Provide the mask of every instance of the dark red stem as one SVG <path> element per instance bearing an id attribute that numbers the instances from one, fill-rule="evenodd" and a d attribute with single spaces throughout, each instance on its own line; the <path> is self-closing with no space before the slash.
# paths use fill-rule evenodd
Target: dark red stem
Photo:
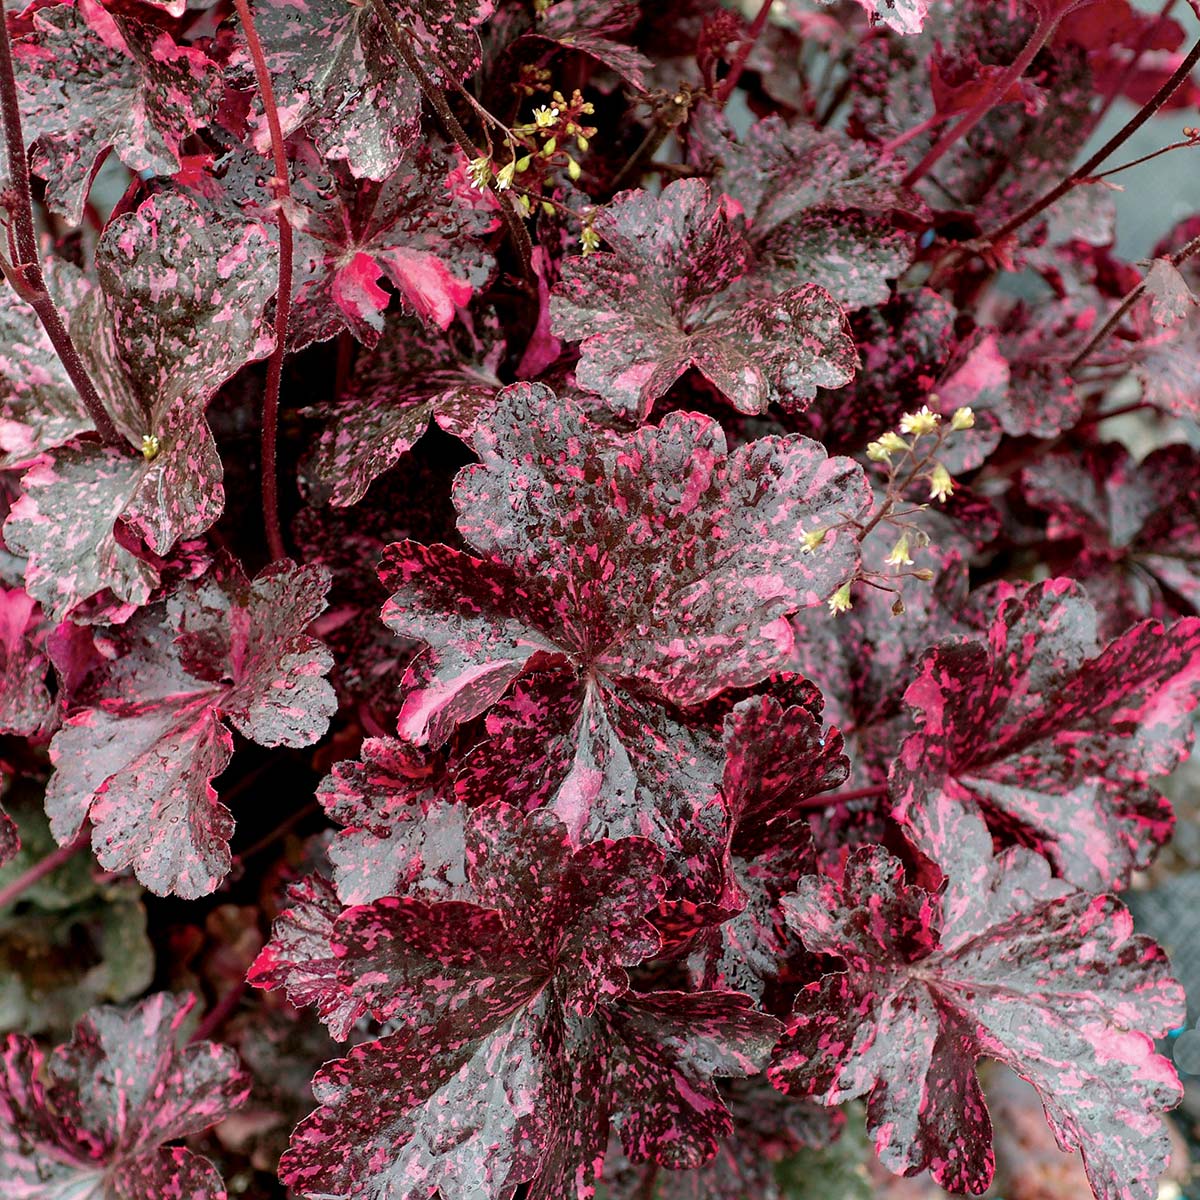
<path id="1" fill-rule="evenodd" d="M 774 0 L 763 0 L 743 40 L 731 65 L 729 73 L 718 85 L 715 100 L 719 108 L 725 104 L 739 81 L 750 55 L 766 24 Z"/>
<path id="2" fill-rule="evenodd" d="M 226 1022 L 234 1013 L 248 989 L 248 983 L 243 979 L 228 989 L 206 1014 L 189 1040 L 195 1042 L 210 1040 L 216 1032 L 220 1030 Z"/>
<path id="3" fill-rule="evenodd" d="M 822 794 L 811 797 L 804 801 L 801 807 L 808 808 L 827 808 L 842 803 L 846 803 L 862 799 L 879 798 L 886 796 L 889 790 L 888 785 L 876 785 L 868 787 L 830 794 Z"/>
<path id="4" fill-rule="evenodd" d="M 903 180 L 904 186 L 912 187 L 929 172 L 944 155 L 963 137 L 973 129 L 1004 96 L 1015 82 L 1020 79 L 1057 27 L 1060 17 L 1040 19 L 1029 40 L 1013 63 L 1003 72 L 994 85 L 969 111 L 940 138 L 915 167 L 910 170 Z"/>
<path id="5" fill-rule="evenodd" d="M 248 0 L 234 0 L 253 63 L 268 125 L 275 171 L 274 188 L 280 245 L 279 276 L 275 318 L 275 347 L 269 362 L 262 413 L 261 462 L 264 521 L 269 552 L 272 560 L 286 557 L 279 516 L 277 462 L 277 425 L 283 363 L 286 354 L 293 274 L 293 237 L 286 211 L 286 201 L 290 199 L 290 183 L 285 144 L 266 59 L 255 28 Z"/>
<path id="6" fill-rule="evenodd" d="M 72 341 L 60 314 L 50 295 L 43 275 L 34 222 L 30 181 L 15 73 L 4 5 L 0 0 L 0 104 L 9 173 L 12 186 L 10 204 L 13 247 L 18 262 L 3 265 L 3 273 L 19 296 L 32 306 L 86 409 L 96 430 L 106 444 L 121 446 L 125 441 L 113 422 Z"/>
<path id="7" fill-rule="evenodd" d="M 1068 364 L 1067 371 L 1072 374 L 1088 359 L 1093 352 L 1106 342 L 1110 335 L 1133 306 L 1145 294 L 1146 282 L 1144 278 L 1126 295 L 1118 307 Z M 1200 250 L 1200 235 L 1168 258 L 1171 265 L 1177 267 Z"/>
<path id="8" fill-rule="evenodd" d="M 1200 41 L 1198 41 L 1173 74 L 1141 109 L 1088 160 L 1042 197 L 1026 206 L 997 229 L 982 236 L 978 241 L 993 244 L 1002 240 L 1049 207 L 1080 183 L 1093 177 L 1097 168 L 1104 162 L 1169 100 L 1174 93 L 1187 79 L 1200 58 Z"/>
<path id="9" fill-rule="evenodd" d="M 27 889 L 62 865 L 90 843 L 90 829 L 85 827 L 74 840 L 58 848 L 0 889 L 0 911 L 16 901 Z"/>

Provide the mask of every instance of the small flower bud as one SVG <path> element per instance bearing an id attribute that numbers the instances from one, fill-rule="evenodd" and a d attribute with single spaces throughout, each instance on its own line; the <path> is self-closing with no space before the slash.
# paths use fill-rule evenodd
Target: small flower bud
<path id="1" fill-rule="evenodd" d="M 518 173 L 527 171 L 530 167 L 532 162 L 532 155 L 527 154 L 516 161 L 515 169 Z"/>
<path id="2" fill-rule="evenodd" d="M 904 414 L 901 419 L 900 426 L 901 432 L 919 436 L 935 432 L 941 419 L 940 415 L 929 410 L 928 406 L 924 405 L 916 413 Z"/>
<path id="3" fill-rule="evenodd" d="M 554 153 L 557 147 L 557 138 L 552 136 L 543 145 L 541 152 L 542 156 L 549 157 Z"/>
<path id="4" fill-rule="evenodd" d="M 950 429 L 956 432 L 966 430 L 972 428 L 975 423 L 973 411 L 970 407 L 963 406 L 956 409 L 952 417 L 950 424 Z"/>
<path id="5" fill-rule="evenodd" d="M 581 152 L 586 152 L 589 147 L 589 141 L 587 137 L 581 134 L 576 139 L 576 141 L 578 148 Z"/>
<path id="6" fill-rule="evenodd" d="M 870 460 L 878 462 L 883 461 L 890 461 L 892 451 L 881 442 L 883 441 L 876 440 L 868 443 L 866 450 L 867 455 Z"/>
<path id="7" fill-rule="evenodd" d="M 827 529 L 815 529 L 803 534 L 802 538 L 803 552 L 812 552 L 824 542 L 828 531 Z"/>
<path id="8" fill-rule="evenodd" d="M 581 168 L 577 162 L 568 155 L 567 158 L 567 171 L 569 178 L 573 181 L 578 181 L 582 173 Z"/>
<path id="9" fill-rule="evenodd" d="M 884 560 L 888 565 L 912 565 L 913 561 L 909 552 L 909 537 L 906 532 L 900 537 Z"/>
<path id="10" fill-rule="evenodd" d="M 919 568 L 911 573 L 917 579 L 928 582 L 934 578 L 934 571 L 929 568 Z"/>
<path id="11" fill-rule="evenodd" d="M 891 611 L 894 616 L 899 616 L 904 614 L 905 610 L 905 606 L 901 597 L 897 596 L 891 607 Z"/>
<path id="12" fill-rule="evenodd" d="M 852 608 L 852 602 L 850 594 L 850 584 L 846 583 L 829 598 L 828 605 L 831 615 L 835 615 L 848 611 Z"/>
<path id="13" fill-rule="evenodd" d="M 541 203 L 541 207 L 544 214 L 550 217 L 554 216 L 556 212 L 555 206 L 552 202 L 543 200 Z"/>
<path id="14" fill-rule="evenodd" d="M 877 444 L 889 454 L 911 449 L 910 444 L 893 431 L 886 431 L 879 439 Z"/>
<path id="15" fill-rule="evenodd" d="M 516 209 L 523 218 L 528 218 L 532 213 L 532 204 L 528 196 L 522 195 L 518 195 L 514 197 L 513 203 Z"/>
<path id="16" fill-rule="evenodd" d="M 600 241 L 600 237 L 590 225 L 584 227 L 580 236 L 580 240 L 584 256 L 591 254 L 599 247 Z"/>
<path id="17" fill-rule="evenodd" d="M 145 434 L 142 438 L 142 444 L 141 449 L 144 459 L 148 462 L 153 461 L 158 455 L 160 451 L 160 442 L 157 436 L 153 434 Z"/>
<path id="18" fill-rule="evenodd" d="M 952 478 L 943 464 L 937 463 L 929 476 L 931 498 L 944 501 L 952 494 L 954 486 Z"/>

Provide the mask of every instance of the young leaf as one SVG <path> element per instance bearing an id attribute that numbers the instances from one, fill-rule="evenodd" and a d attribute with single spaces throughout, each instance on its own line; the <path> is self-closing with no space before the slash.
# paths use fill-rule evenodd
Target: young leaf
<path id="1" fill-rule="evenodd" d="M 751 266 L 751 249 L 730 223 L 722 203 L 702 180 L 681 180 L 669 185 L 659 198 L 643 192 L 624 192 L 596 216 L 593 226 L 612 251 L 565 260 L 551 301 L 554 334 L 583 341 L 576 377 L 580 385 L 599 394 L 616 412 L 644 421 L 656 401 L 691 367 L 704 376 L 741 412 L 762 413 L 772 402 L 803 409 L 821 387 L 838 387 L 852 379 L 858 361 L 842 311 L 825 290 L 812 284 L 796 287 L 772 299 L 748 299 L 739 284 Z"/>
<path id="2" fill-rule="evenodd" d="M 216 1125 L 245 1101 L 250 1085 L 231 1049 L 208 1042 L 183 1043 L 183 1025 L 195 1001 L 158 993 L 127 1012 L 107 1007 L 95 1008 L 78 1023 L 71 1041 L 55 1049 L 48 1062 L 32 1038 L 10 1033 L 0 1068 L 0 1179 L 9 1195 L 27 1197 L 112 1195 L 133 1200 L 159 1200 L 166 1196 L 203 1196 L 210 1200 L 225 1200 L 226 1191 L 213 1164 L 182 1147 L 163 1145 Z"/>
<path id="3" fill-rule="evenodd" d="M 1168 801 L 1147 781 L 1170 772 L 1187 753 L 1192 737 L 1191 713 L 1200 693 L 1200 619 L 1188 618 L 1168 627 L 1146 620 L 1103 647 L 1097 639 L 1095 610 L 1068 579 L 1055 579 L 1001 601 L 985 640 L 952 639 L 928 651 L 904 699 L 916 711 L 919 730 L 904 742 L 889 779 L 895 812 L 916 846 L 948 873 L 955 863 L 938 860 L 931 833 L 946 807 L 981 814 L 998 833 L 1013 837 L 1046 856 L 1064 880 L 1088 890 L 1124 887 L 1132 870 L 1145 865 L 1170 834 L 1174 820 Z"/>
<path id="4" fill-rule="evenodd" d="M 94 705 L 71 716 L 50 745 L 55 768 L 45 802 L 59 844 L 73 838 L 88 815 L 93 823 L 93 847 L 105 868 L 118 871 L 132 865 L 140 881 L 154 892 L 194 898 L 212 891 L 229 870 L 232 815 L 218 800 L 210 781 L 225 769 L 233 748 L 227 721 L 258 744 L 302 746 L 318 740 L 337 706 L 331 687 L 323 677 L 333 664 L 326 649 L 303 631 L 323 607 L 329 578 L 322 570 L 281 561 L 248 582 L 237 568 L 180 591 L 162 608 L 148 609 L 113 635 L 114 658 L 97 689 Z"/>
<path id="5" fill-rule="evenodd" d="M 1097 1200 L 1151 1200 L 1170 1150 L 1158 1110 L 1176 1104 L 1182 1094 L 1172 1066 L 1154 1052 L 1152 1040 L 1182 1020 L 1183 995 L 1157 945 L 1132 933 L 1132 920 L 1116 900 L 1075 891 L 1051 878 L 1044 859 L 1018 846 L 993 859 L 991 838 L 983 824 L 957 807 L 940 808 L 936 839 L 956 868 L 940 900 L 905 882 L 902 864 L 879 847 L 860 848 L 848 860 L 843 882 L 807 875 L 788 904 L 789 918 L 811 952 L 840 957 L 847 967 L 804 988 L 769 1073 L 776 1086 L 833 1104 L 866 1096 L 868 1125 L 883 1164 L 902 1175 L 925 1169 L 948 1191 L 984 1192 L 992 1178 L 991 1126 L 974 1068 L 978 1057 L 997 1058 L 1035 1085 L 1060 1148 L 1080 1150 Z"/>

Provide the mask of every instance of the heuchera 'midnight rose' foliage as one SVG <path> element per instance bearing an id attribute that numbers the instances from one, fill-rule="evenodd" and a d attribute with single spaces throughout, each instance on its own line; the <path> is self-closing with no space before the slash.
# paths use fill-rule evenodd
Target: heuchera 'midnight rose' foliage
<path id="1" fill-rule="evenodd" d="M 0 269 L 0 869 L 0 1037 L 0 1195 L 24 1200 L 221 1200 L 229 1194 L 336 1200 L 793 1200 L 802 1155 L 858 1155 L 851 1104 L 884 1168 L 976 1194 L 993 1183 L 989 1059 L 1032 1083 L 1058 1145 L 1077 1154 L 1099 1200 L 1153 1200 L 1169 1154 L 1163 1116 L 1181 1089 L 1152 1042 L 1184 1021 L 1183 994 L 1118 895 L 1141 884 L 1177 820 L 1159 785 L 1189 754 L 1200 687 L 1200 215 L 1186 216 L 1139 262 L 1122 258 L 1106 159 L 1069 174 L 1115 99 L 1179 114 L 1200 102 L 1193 17 L 1144 14 L 1125 0 L 866 0 L 838 5 L 721 0 L 45 0 L 8 14 L 0 44 Z M 111 961 L 145 965 L 125 991 L 104 991 Z M 61 1026 L 105 995 L 135 998 Z"/>

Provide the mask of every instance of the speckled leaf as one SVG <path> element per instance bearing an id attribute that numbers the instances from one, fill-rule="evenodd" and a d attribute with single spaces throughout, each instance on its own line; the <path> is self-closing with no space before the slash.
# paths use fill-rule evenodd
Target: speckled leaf
<path id="1" fill-rule="evenodd" d="M 712 1155 L 732 1123 L 712 1077 L 752 1075 L 762 1066 L 780 1027 L 737 993 L 631 993 L 588 1017 L 562 1012 L 546 989 L 536 998 L 470 1026 L 470 1040 L 438 1044 L 445 1021 L 426 1034 L 406 1030 L 353 1049 L 346 1058 L 326 1066 L 313 1084 L 320 1109 L 300 1125 L 281 1164 L 281 1177 L 303 1197 L 383 1195 L 400 1200 L 425 1200 L 435 1185 L 446 1200 L 501 1196 L 520 1179 L 531 1179 L 530 1200 L 585 1200 L 593 1194 L 612 1126 L 618 1129 L 630 1157 L 675 1168 L 696 1166 Z"/>
<path id="2" fill-rule="evenodd" d="M 900 1174 L 926 1169 L 949 1191 L 984 1191 L 992 1178 L 991 1125 L 974 1068 L 978 1057 L 997 1058 L 1035 1085 L 1061 1148 L 1080 1150 L 1098 1200 L 1152 1200 L 1170 1148 L 1157 1110 L 1176 1104 L 1182 1094 L 1172 1066 L 1154 1052 L 1152 1038 L 1176 1026 L 1184 1011 L 1182 990 L 1169 975 L 1165 956 L 1153 942 L 1132 933 L 1132 919 L 1116 900 L 1071 890 L 1051 877 L 1044 859 L 1018 846 L 993 859 L 991 838 L 981 821 L 948 805 L 935 835 L 956 867 L 940 900 L 905 882 L 902 864 L 879 847 L 864 847 L 850 856 L 843 883 L 810 874 L 789 901 L 789 918 L 811 952 L 841 957 L 847 969 L 805 987 L 769 1073 L 776 1086 L 834 1104 L 866 1096 L 868 1125 L 883 1164 Z"/>
<path id="3" fill-rule="evenodd" d="M 580 385 L 601 395 L 616 412 L 644 419 L 661 396 L 692 366 L 709 379 L 741 412 L 760 413 L 772 402 L 803 408 L 820 387 L 836 387 L 852 379 L 858 360 L 842 311 L 825 290 L 814 285 L 788 290 L 774 301 L 747 299 L 743 282 L 752 260 L 751 248 L 731 224 L 720 197 L 712 195 L 703 180 L 680 180 L 668 186 L 659 198 L 645 192 L 624 192 L 597 216 L 594 225 L 611 250 L 565 261 L 551 300 L 554 334 L 583 341 L 576 377 Z"/>
<path id="4" fill-rule="evenodd" d="M 25 492 L 5 524 L 5 540 L 30 558 L 25 587 L 56 620 L 69 613 L 78 603 L 106 589 L 133 606 L 144 604 L 159 577 L 151 560 L 130 547 L 140 536 L 156 555 L 165 555 L 178 540 L 202 533 L 218 518 L 223 504 L 221 462 L 203 414 L 210 395 L 244 363 L 270 353 L 271 335 L 261 313 L 273 290 L 267 237 L 261 230 L 208 215 L 180 194 L 153 197 L 109 226 L 96 251 L 101 288 L 89 293 L 71 318 L 72 333 L 118 427 L 129 443 L 119 448 L 70 443 L 33 467 L 23 481 Z M 157 450 L 147 456 L 142 439 L 157 437 Z"/>
<path id="5" fill-rule="evenodd" d="M 872 24 L 882 23 L 898 33 L 905 35 L 920 34 L 931 6 L 928 0 L 881 0 L 856 0 L 869 15 Z"/>
<path id="6" fill-rule="evenodd" d="M 62 445 L 76 435 L 92 428 L 92 422 L 32 308 L 7 287 L 0 293 L 0 469 L 29 461 L 43 451 Z M 74 312 L 91 286 L 80 271 L 60 259 L 49 259 L 44 265 L 49 291 L 62 311 Z"/>
<path id="7" fill-rule="evenodd" d="M 728 819 L 722 862 L 723 888 L 716 902 L 720 915 L 732 914 L 699 937 L 688 964 L 705 985 L 739 990 L 760 999 L 767 983 L 774 978 L 795 940 L 786 927 L 779 901 L 800 876 L 816 869 L 805 801 L 841 786 L 849 773 L 840 733 L 824 730 L 819 715 L 800 705 L 785 707 L 770 696 L 743 700 L 724 721 L 726 761 L 720 793 Z"/>
<path id="8" fill-rule="evenodd" d="M 341 979 L 339 962 L 332 945 L 334 925 L 342 910 L 332 884 L 322 876 L 310 875 L 289 886 L 287 892 L 288 905 L 273 922 L 271 940 L 264 946 L 247 974 L 247 980 L 252 986 L 265 989 L 284 989 L 290 1002 L 299 1007 L 313 1005 L 334 1039 L 345 1040 L 350 1036 L 357 1021 L 367 1010 L 366 1004 L 352 994 L 352 987 Z"/>
<path id="9" fill-rule="evenodd" d="M 1197 303 L 1186 280 L 1168 258 L 1156 258 L 1151 264 L 1144 281 L 1146 292 L 1150 299 L 1150 310 L 1152 321 L 1163 326 L 1173 326 L 1186 316 Z"/>
<path id="10" fill-rule="evenodd" d="M 320 568 L 302 568 L 280 561 L 248 583 L 237 569 L 181 590 L 166 606 L 149 609 L 112 634 L 114 658 L 97 689 L 93 706 L 72 715 L 50 745 L 55 768 L 45 803 L 60 844 L 75 836 L 87 815 L 91 817 L 93 846 L 101 863 L 112 871 L 132 866 L 142 883 L 156 893 L 194 898 L 212 891 L 228 871 L 232 817 L 218 799 L 210 781 L 227 766 L 233 741 L 224 719 L 262 745 L 305 745 L 319 739 L 336 707 L 332 688 L 323 677 L 333 663 L 326 649 L 302 631 L 323 607 L 328 578 Z"/>
<path id="11" fill-rule="evenodd" d="M 1200 693 L 1200 619 L 1188 618 L 1168 628 L 1152 620 L 1138 624 L 1107 646 L 1098 642 L 1096 612 L 1069 579 L 1055 579 L 1001 601 L 985 641 L 959 639 L 942 643 L 927 654 L 904 699 L 916 711 L 919 730 L 904 742 L 890 778 L 894 810 L 917 847 L 947 872 L 954 864 L 939 861 L 931 832 L 947 805 L 981 814 L 997 832 L 1014 837 L 1046 856 L 1064 879 L 1091 890 L 1125 886 L 1133 868 L 1145 865 L 1170 834 L 1174 822 L 1169 804 L 1147 780 L 1170 772 L 1188 751 L 1192 735 L 1191 713 Z"/>
<path id="12" fill-rule="evenodd" d="M 820 602 L 857 567 L 857 544 L 841 534 L 832 533 L 814 553 L 804 553 L 801 533 L 866 509 L 860 469 L 846 460 L 830 459 L 804 437 L 765 438 L 729 454 L 719 427 L 706 417 L 673 413 L 658 426 L 620 437 L 589 425 L 576 410 L 539 385 L 518 385 L 504 393 L 499 408 L 474 439 L 481 463 L 461 473 L 454 488 L 461 532 L 489 558 L 475 559 L 444 547 L 392 546 L 384 558 L 383 579 L 394 591 L 383 613 L 390 628 L 429 643 L 430 650 L 413 671 L 399 729 L 414 742 L 443 742 L 455 724 L 477 716 L 499 700 L 522 672 L 554 666 L 571 667 L 577 682 L 552 706 L 563 731 L 539 752 L 570 765 L 553 804 L 574 832 L 620 832 L 637 769 L 620 731 L 658 728 L 654 705 L 696 705 L 728 687 L 750 686 L 768 676 L 791 650 L 785 614 Z M 662 813 L 663 824 L 686 824 L 687 807 Z M 671 780 L 665 774 L 651 794 L 663 795 Z M 542 701 L 531 693 L 532 715 Z M 609 784 L 618 784 L 607 809 Z"/>
<path id="13" fill-rule="evenodd" d="M 394 318 L 387 321 L 382 340 L 372 353 L 360 357 L 348 395 L 322 412 L 330 420 L 321 437 L 312 470 L 330 486 L 330 502 L 343 507 L 360 501 L 373 480 L 397 462 L 425 432 L 431 419 L 450 427 L 450 432 L 466 434 L 474 425 L 473 415 L 489 405 L 501 385 L 494 372 L 504 344 L 497 344 L 482 361 L 473 361 L 460 354 L 443 333 L 433 333 L 416 320 Z"/>
<path id="14" fill-rule="evenodd" d="M 1046 533 L 1053 541 L 1082 541 L 1077 550 L 1071 546 L 1071 574 L 1083 581 L 1107 629 L 1118 633 L 1141 616 L 1158 615 L 1167 607 L 1200 613 L 1200 455 L 1187 445 L 1171 445 L 1154 451 L 1138 464 L 1118 442 L 1090 445 L 1068 454 L 1049 454 L 1024 469 L 1022 478 L 1025 495 L 1034 506 L 1048 514 Z"/>
<path id="15" fill-rule="evenodd" d="M 1143 340 L 1136 357 L 1135 373 L 1142 385 L 1142 400 L 1174 416 L 1182 417 L 1194 422 L 1200 419 L 1200 401 L 1195 382 L 1200 375 L 1200 315 L 1193 306 L 1191 315 L 1170 330 L 1161 331 Z"/>
<path id="16" fill-rule="evenodd" d="M 81 224 L 85 200 L 101 156 L 111 147 L 130 170 L 169 177 L 180 169 L 181 142 L 208 121 L 220 96 L 220 74 L 200 48 L 179 46 L 167 32 L 127 19 L 116 20 L 97 6 L 88 10 L 60 5 L 33 14 L 33 34 L 15 45 L 15 57 L 21 91 L 24 134 L 33 147 L 32 169 L 46 181 L 48 205 L 76 225 Z"/>
<path id="17" fill-rule="evenodd" d="M 423 146 L 376 182 L 355 179 L 343 165 L 322 162 L 307 143 L 300 143 L 293 168 L 292 194 L 295 205 L 296 243 L 293 322 L 288 339 L 295 350 L 346 329 L 367 346 L 376 344 L 384 327 L 384 312 L 391 298 L 379 283 L 389 279 L 406 307 L 428 325 L 445 330 L 491 274 L 494 259 L 479 240 L 498 224 L 490 198 L 470 189 L 460 162 L 434 146 Z M 250 212 L 269 222 L 270 196 L 256 185 Z"/>
<path id="18" fill-rule="evenodd" d="M 0 733 L 32 736 L 42 728 L 53 710 L 46 684 L 49 661 L 44 646 L 47 630 L 35 601 L 22 590 L 0 588 Z"/>
<path id="19" fill-rule="evenodd" d="M 339 762 L 317 788 L 317 796 L 327 814 L 342 827 L 328 848 L 338 895 L 344 904 L 365 904 L 386 896 L 418 895 L 428 900 L 470 899 L 466 875 L 466 807 L 453 802 L 451 781 L 442 761 L 435 755 L 395 739 L 370 738 L 363 742 L 359 760 Z"/>
<path id="20" fill-rule="evenodd" d="M 546 812 L 525 817 L 507 805 L 491 805 L 477 812 L 468 823 L 466 857 L 471 887 L 480 899 L 501 905 L 495 910 L 464 902 L 434 903 L 391 897 L 348 910 L 338 919 L 332 938 L 342 980 L 380 1019 L 402 1023 L 403 1031 L 356 1049 L 319 1075 L 314 1090 L 321 1109 L 298 1129 L 280 1171 L 290 1186 L 307 1195 L 334 1189 L 349 1195 L 386 1190 L 397 1197 L 424 1196 L 436 1185 L 445 1197 L 491 1196 L 536 1173 L 555 1128 L 579 1115 L 554 1102 L 554 1089 L 565 1085 L 568 1056 L 552 1029 L 565 1020 L 600 1023 L 597 1003 L 608 1007 L 628 990 L 624 968 L 657 951 L 659 940 L 644 914 L 662 897 L 661 855 L 642 839 L 595 843 L 573 851 L 565 827 Z M 370 1118 L 366 1108 L 369 1095 L 386 1098 L 387 1119 Z M 607 1111 L 589 1113 L 588 1124 L 606 1127 Z"/>
<path id="21" fill-rule="evenodd" d="M 267 0 L 256 8 L 255 23 L 265 48 L 285 135 L 307 126 L 325 158 L 344 161 L 355 178 L 380 181 L 393 173 L 420 133 L 421 95 L 417 81 L 404 65 L 370 4 L 347 6 L 335 0 L 312 0 L 299 7 L 285 0 Z M 481 47 L 475 28 L 493 12 L 493 0 L 389 0 L 388 10 L 412 42 L 425 71 L 439 86 L 447 88 L 473 72 L 481 62 Z M 264 122 L 258 136 L 259 150 L 270 151 Z"/>
<path id="22" fill-rule="evenodd" d="M 245 1100 L 250 1085 L 232 1050 L 206 1041 L 185 1043 L 183 1025 L 195 998 L 179 1000 L 160 992 L 127 1011 L 106 1007 L 95 1008 L 78 1023 L 71 1041 L 57 1048 L 47 1061 L 33 1040 L 21 1034 L 9 1035 L 0 1069 L 0 1181 L 13 1200 L 111 1196 L 127 1200 L 225 1200 L 226 1192 L 212 1164 L 184 1148 L 163 1144 L 215 1126 Z"/>
<path id="23" fill-rule="evenodd" d="M 636 48 L 618 39 L 629 33 L 640 18 L 639 5 L 629 0 L 558 0 L 539 14 L 537 25 L 528 36 L 549 40 L 568 50 L 576 50 L 591 57 L 618 74 L 640 91 L 646 90 L 646 72 L 652 69 L 652 62 Z"/>

